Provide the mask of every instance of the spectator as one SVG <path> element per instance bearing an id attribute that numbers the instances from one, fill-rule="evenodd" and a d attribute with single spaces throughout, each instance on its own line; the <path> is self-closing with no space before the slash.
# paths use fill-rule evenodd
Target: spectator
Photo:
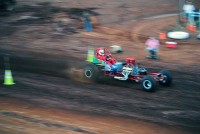
<path id="1" fill-rule="evenodd" d="M 148 58 L 155 59 L 159 59 L 159 56 L 158 58 L 157 53 L 159 49 L 160 44 L 159 40 L 158 40 L 154 37 L 150 37 L 145 43 L 146 47 L 147 45 L 147 49 L 149 52 L 149 56 L 146 57 Z"/>
<path id="2" fill-rule="evenodd" d="M 184 4 L 183 8 L 184 14 L 186 17 L 188 21 L 189 15 L 190 13 L 195 11 L 195 8 L 192 2 L 188 1 Z"/>
<path id="3" fill-rule="evenodd" d="M 83 17 L 84 23 L 85 31 L 89 32 L 92 31 L 92 25 L 91 20 L 91 16 L 89 12 L 85 11 L 84 13 L 83 11 Z"/>

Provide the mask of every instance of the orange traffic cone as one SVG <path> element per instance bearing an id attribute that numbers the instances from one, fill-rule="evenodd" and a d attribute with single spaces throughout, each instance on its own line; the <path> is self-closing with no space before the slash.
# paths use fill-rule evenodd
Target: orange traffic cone
<path id="1" fill-rule="evenodd" d="M 187 29 L 194 32 L 197 30 L 196 26 L 195 26 L 191 24 L 187 26 Z"/>
<path id="2" fill-rule="evenodd" d="M 159 38 L 163 40 L 167 39 L 166 34 L 164 33 L 160 33 L 159 37 L 161 37 Z"/>

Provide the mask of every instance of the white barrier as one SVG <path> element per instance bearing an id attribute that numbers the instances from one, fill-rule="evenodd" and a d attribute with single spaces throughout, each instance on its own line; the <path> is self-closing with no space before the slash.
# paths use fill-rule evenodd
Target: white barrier
<path id="1" fill-rule="evenodd" d="M 175 39 L 185 39 L 189 38 L 190 34 L 189 36 L 189 33 L 180 31 L 173 31 L 175 32 L 170 32 L 166 35 L 170 38 Z"/>

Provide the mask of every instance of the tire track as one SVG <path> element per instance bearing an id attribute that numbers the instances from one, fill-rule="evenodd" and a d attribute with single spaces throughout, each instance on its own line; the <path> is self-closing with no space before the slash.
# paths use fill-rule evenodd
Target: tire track
<path id="1" fill-rule="evenodd" d="M 75 126 L 69 125 L 65 125 L 52 122 L 48 121 L 49 120 L 44 120 L 38 119 L 31 117 L 20 114 L 14 112 L 0 111 L 0 115 L 1 115 L 13 118 L 20 119 L 32 122 L 37 123 L 37 125 L 42 125 L 46 127 L 52 127 L 62 129 L 69 130 L 75 132 L 79 132 L 85 134 L 96 134 L 93 132 L 91 132 L 80 128 Z"/>

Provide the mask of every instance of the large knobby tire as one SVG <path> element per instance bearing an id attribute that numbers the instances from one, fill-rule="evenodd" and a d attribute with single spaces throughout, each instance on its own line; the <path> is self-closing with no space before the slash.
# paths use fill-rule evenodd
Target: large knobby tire
<path id="1" fill-rule="evenodd" d="M 172 76 L 170 72 L 166 70 L 161 70 L 160 72 L 164 77 L 165 78 L 161 81 L 159 81 L 159 84 L 165 86 L 170 86 L 172 82 Z"/>
<path id="2" fill-rule="evenodd" d="M 142 80 L 141 85 L 143 90 L 148 91 L 146 92 L 151 92 L 155 90 L 155 83 L 156 85 L 154 78 L 150 76 L 145 76 Z"/>
<path id="3" fill-rule="evenodd" d="M 97 81 L 99 77 L 99 70 L 97 66 L 93 64 L 87 64 L 86 66 L 85 64 L 83 71 L 83 75 L 86 80 L 93 81 Z"/>

